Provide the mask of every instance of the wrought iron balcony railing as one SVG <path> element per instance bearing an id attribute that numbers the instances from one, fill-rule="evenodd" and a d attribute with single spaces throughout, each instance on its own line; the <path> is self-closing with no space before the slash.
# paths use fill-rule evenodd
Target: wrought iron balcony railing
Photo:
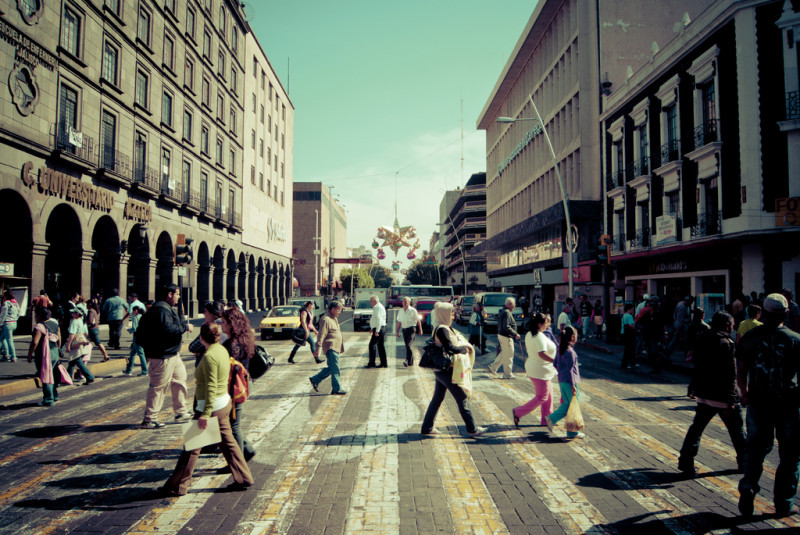
<path id="1" fill-rule="evenodd" d="M 160 174 L 159 170 L 148 166 L 139 165 L 134 168 L 134 182 L 142 185 L 154 191 L 160 191 Z"/>
<path id="2" fill-rule="evenodd" d="M 720 122 L 716 119 L 710 119 L 703 124 L 696 127 L 694 131 L 694 148 L 697 149 L 707 144 L 720 141 L 718 128 Z"/>
<path id="3" fill-rule="evenodd" d="M 100 166 L 106 170 L 114 173 L 130 180 L 132 175 L 132 171 L 129 157 L 121 153 L 113 147 L 103 146 L 100 161 Z"/>
<path id="4" fill-rule="evenodd" d="M 68 127 L 60 126 L 57 131 L 56 142 L 56 149 L 72 155 L 81 160 L 92 165 L 97 165 L 98 157 L 97 150 L 93 138 Z"/>
<path id="5" fill-rule="evenodd" d="M 630 247 L 633 249 L 645 248 L 650 246 L 650 239 L 651 233 L 650 228 L 641 228 L 637 229 L 634 235 L 630 240 Z"/>
<path id="6" fill-rule="evenodd" d="M 795 91 L 791 92 L 786 92 L 786 120 L 795 120 L 800 119 L 800 91 Z"/>
<path id="7" fill-rule="evenodd" d="M 721 213 L 711 213 L 698 214 L 696 224 L 692 227 L 690 232 L 692 238 L 696 238 L 708 236 L 716 235 L 721 233 Z"/>
<path id="8" fill-rule="evenodd" d="M 674 139 L 669 141 L 661 146 L 660 155 L 660 166 L 665 165 L 670 162 L 680 160 L 680 153 L 679 149 L 680 141 L 679 139 Z"/>
<path id="9" fill-rule="evenodd" d="M 624 252 L 626 249 L 625 244 L 626 236 L 623 232 L 622 234 L 614 235 L 613 237 L 613 241 L 611 245 L 611 250 L 615 252 Z"/>
<path id="10" fill-rule="evenodd" d="M 649 156 L 645 156 L 637 160 L 629 163 L 627 168 L 632 170 L 631 175 L 631 179 L 641 176 L 649 174 Z"/>

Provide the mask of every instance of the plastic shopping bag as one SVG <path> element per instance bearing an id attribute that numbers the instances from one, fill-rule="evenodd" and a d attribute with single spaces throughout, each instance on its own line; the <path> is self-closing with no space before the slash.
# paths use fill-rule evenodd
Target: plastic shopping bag
<path id="1" fill-rule="evenodd" d="M 576 394 L 571 400 L 565 420 L 565 430 L 572 432 L 577 432 L 583 430 L 585 426 L 583 417 L 580 408 L 578 397 Z"/>

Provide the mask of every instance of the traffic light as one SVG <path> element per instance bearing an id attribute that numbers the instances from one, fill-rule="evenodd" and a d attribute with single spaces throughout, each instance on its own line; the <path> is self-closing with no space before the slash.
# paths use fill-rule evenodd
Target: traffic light
<path id="1" fill-rule="evenodd" d="M 605 234 L 600 236 L 597 253 L 597 260 L 599 264 L 604 265 L 608 265 L 610 262 L 610 245 L 612 241 L 610 235 Z"/>
<path id="2" fill-rule="evenodd" d="M 175 263 L 180 266 L 192 263 L 193 253 L 192 247 L 193 239 L 189 238 L 185 238 L 184 234 L 179 234 L 178 237 L 175 248 Z"/>

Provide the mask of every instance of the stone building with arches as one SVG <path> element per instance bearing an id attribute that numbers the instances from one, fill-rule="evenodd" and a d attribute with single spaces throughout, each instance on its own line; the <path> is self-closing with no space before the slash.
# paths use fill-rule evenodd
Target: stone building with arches
<path id="1" fill-rule="evenodd" d="M 43 289 L 55 300 L 65 300 L 72 291 L 88 296 L 118 288 L 123 296 L 136 292 L 141 300 L 154 299 L 162 285 L 173 282 L 183 287 L 184 313 L 196 315 L 205 299 L 241 300 L 247 310 L 264 309 L 285 302 L 292 289 L 291 239 L 243 239 L 249 228 L 271 228 L 268 238 L 291 225 L 291 204 L 284 206 L 284 188 L 291 193 L 292 104 L 273 71 L 258 67 L 251 49 L 257 45 L 239 3 L 226 0 L 175 0 L 162 3 L 69 1 L 56 3 L 0 1 L 0 79 L 8 81 L 8 90 L 0 91 L 0 202 L 6 215 L 0 262 L 13 265 L 13 277 L 0 278 L 2 286 L 25 286 L 33 296 Z M 263 121 L 252 129 L 274 142 L 276 188 L 255 193 L 245 179 L 256 151 L 248 151 L 250 129 L 245 135 L 245 102 L 265 100 L 274 108 L 269 131 Z M 180 234 L 192 240 L 193 261 L 186 266 L 175 266 L 175 246 Z M 266 76 L 270 89 L 258 94 L 245 79 Z M 249 210 L 249 203 L 258 203 L 263 221 Z"/>

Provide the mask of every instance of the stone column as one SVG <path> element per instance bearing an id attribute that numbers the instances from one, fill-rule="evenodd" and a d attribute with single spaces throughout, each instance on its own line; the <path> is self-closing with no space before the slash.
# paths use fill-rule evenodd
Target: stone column
<path id="1" fill-rule="evenodd" d="M 148 272 L 148 294 L 147 299 L 155 300 L 160 296 L 161 290 L 160 288 L 156 288 L 156 268 L 158 261 L 152 258 L 147 262 L 149 263 Z"/>
<path id="2" fill-rule="evenodd" d="M 49 246 L 47 243 L 34 243 L 32 247 L 31 295 L 28 299 L 38 296 L 38 292 L 46 287 L 45 282 L 45 263 Z"/>
<path id="3" fill-rule="evenodd" d="M 84 299 L 87 300 L 91 297 L 92 293 L 91 282 L 91 274 L 92 262 L 94 258 L 95 251 L 91 249 L 84 249 L 81 254 L 81 275 L 80 292 Z"/>

